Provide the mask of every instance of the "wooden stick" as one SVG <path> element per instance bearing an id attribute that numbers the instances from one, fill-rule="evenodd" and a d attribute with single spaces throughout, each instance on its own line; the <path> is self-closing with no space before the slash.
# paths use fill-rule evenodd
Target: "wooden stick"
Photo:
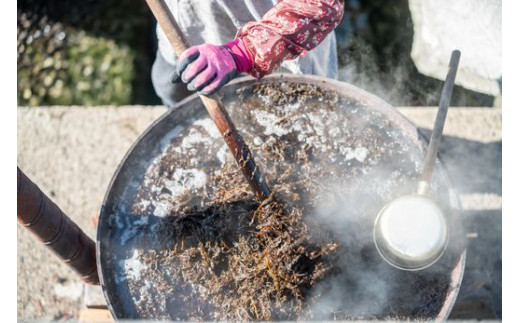
<path id="1" fill-rule="evenodd" d="M 206 109 L 232 153 L 237 163 L 240 167 L 247 181 L 253 190 L 257 198 L 261 200 L 265 199 L 270 195 L 270 191 L 260 171 L 254 162 L 253 157 L 249 149 L 236 129 L 229 115 L 225 109 L 221 101 L 216 97 L 211 97 L 199 95 Z M 188 48 L 190 47 L 174 18 L 163 0 L 146 0 L 150 8 L 178 57 Z"/>

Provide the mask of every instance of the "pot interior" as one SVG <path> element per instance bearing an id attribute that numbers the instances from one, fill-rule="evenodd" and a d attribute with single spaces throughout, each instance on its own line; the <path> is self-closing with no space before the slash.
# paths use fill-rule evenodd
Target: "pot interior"
<path id="1" fill-rule="evenodd" d="M 430 197 L 438 203 L 448 217 L 449 239 L 447 250 L 436 264 L 422 271 L 406 272 L 392 267 L 379 257 L 372 238 L 373 223 L 380 209 L 390 200 L 415 191 L 427 144 L 415 127 L 390 105 L 363 90 L 344 83 L 311 76 L 273 75 L 260 81 L 244 78 L 236 80 L 219 91 L 224 105 L 252 152 L 269 185 L 289 211 L 279 231 L 272 217 L 263 218 L 255 215 L 258 205 L 221 137 L 197 96 L 191 96 L 161 117 L 136 141 L 114 175 L 103 204 L 98 229 L 98 266 L 107 303 L 115 318 L 132 319 L 201 320 L 295 320 L 404 319 L 417 320 L 446 319 L 453 304 L 461 281 L 464 256 L 457 199 L 451 190 L 447 176 L 439 160 L 432 178 Z M 284 241 L 291 233 L 295 243 L 285 249 Z M 294 261 L 284 258 L 292 247 Z M 301 255 L 294 255 L 295 250 L 303 250 Z M 305 239 L 298 241 L 299 234 L 305 235 Z"/>

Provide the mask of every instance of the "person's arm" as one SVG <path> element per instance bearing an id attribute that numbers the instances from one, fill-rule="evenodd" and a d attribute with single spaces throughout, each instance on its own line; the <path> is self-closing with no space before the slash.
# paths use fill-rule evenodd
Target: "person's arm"
<path id="1" fill-rule="evenodd" d="M 209 44 L 194 46 L 185 51 L 179 59 L 176 72 L 171 76 L 172 82 L 186 82 L 190 90 L 195 90 L 207 95 L 211 94 L 241 73 L 246 72 L 255 77 L 260 78 L 270 73 L 281 65 L 282 61 L 293 59 L 318 46 L 325 37 L 338 26 L 343 15 L 344 0 L 282 0 L 266 13 L 260 21 L 249 22 L 237 32 L 237 36 L 233 41 L 221 46 Z"/>
<path id="2" fill-rule="evenodd" d="M 323 39 L 338 26 L 343 16 L 344 8 L 344 0 L 316 0 L 312 1 L 294 0 L 285 0 L 279 2 L 269 11 L 263 17 L 261 21 L 249 22 L 238 32 L 237 37 L 241 39 L 252 57 L 253 67 L 247 72 L 257 78 L 261 78 L 279 67 L 282 62 L 286 60 L 294 59 L 307 50 L 311 50 L 320 44 Z"/>

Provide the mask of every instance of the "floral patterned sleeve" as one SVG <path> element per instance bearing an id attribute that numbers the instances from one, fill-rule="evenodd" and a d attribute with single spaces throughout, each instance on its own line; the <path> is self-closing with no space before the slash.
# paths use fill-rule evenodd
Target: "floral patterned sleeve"
<path id="1" fill-rule="evenodd" d="M 344 0 L 281 0 L 258 21 L 248 22 L 236 35 L 241 38 L 252 57 L 254 62 L 249 74 L 257 78 L 261 78 L 279 67 L 283 61 L 293 59 L 319 45 L 324 38 L 339 25 L 343 15 Z"/>

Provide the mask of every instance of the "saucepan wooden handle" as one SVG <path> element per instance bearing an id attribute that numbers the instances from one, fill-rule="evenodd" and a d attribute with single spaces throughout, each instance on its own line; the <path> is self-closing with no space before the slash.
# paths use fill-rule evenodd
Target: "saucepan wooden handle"
<path id="1" fill-rule="evenodd" d="M 442 89 L 441 96 L 434 126 L 431 136 L 425 159 L 417 194 L 423 195 L 427 195 L 430 189 L 430 182 L 433 172 L 438 152 L 444 126 L 451 98 L 461 54 L 460 50 L 453 50 L 451 56 L 447 75 Z"/>

